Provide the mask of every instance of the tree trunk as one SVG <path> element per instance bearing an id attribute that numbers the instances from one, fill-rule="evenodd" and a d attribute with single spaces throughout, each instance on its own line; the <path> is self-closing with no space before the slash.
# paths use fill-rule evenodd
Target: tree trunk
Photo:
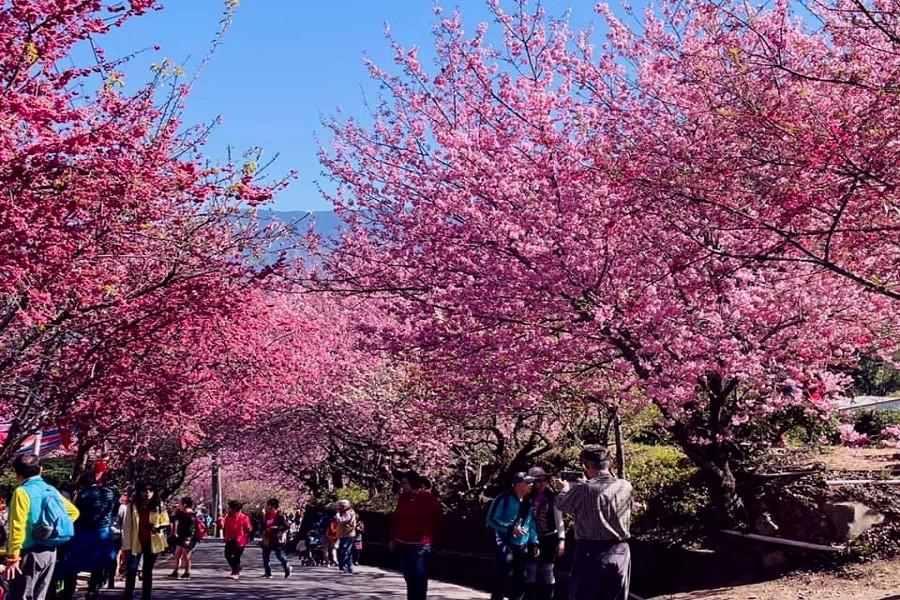
<path id="1" fill-rule="evenodd" d="M 683 430 L 676 429 L 675 437 L 685 454 L 699 467 L 707 482 L 713 507 L 720 521 L 717 525 L 724 526 L 732 526 L 738 523 L 748 523 L 748 516 L 744 502 L 739 493 L 736 478 L 731 466 L 731 459 L 727 449 L 715 444 L 701 445 L 690 441 Z"/>
<path id="2" fill-rule="evenodd" d="M 605 447 L 609 447 L 610 435 L 610 431 L 612 424 L 612 413 L 607 410 L 606 417 L 601 426 L 598 433 L 599 439 L 591 443 L 596 443 Z M 601 415 L 598 412 L 598 417 Z"/>
<path id="3" fill-rule="evenodd" d="M 612 415 L 614 437 L 616 453 L 615 460 L 615 464 L 617 475 L 621 478 L 625 478 L 625 459 L 624 444 L 621 420 L 618 410 L 616 408 Z"/>
<path id="4" fill-rule="evenodd" d="M 159 493 L 161 499 L 167 499 L 173 496 L 183 485 L 187 475 L 188 468 L 190 463 L 180 465 L 176 472 L 167 480 L 161 486 Z"/>
<path id="5" fill-rule="evenodd" d="M 76 453 L 71 480 L 73 483 L 77 481 L 80 476 L 86 471 L 87 465 L 88 453 L 92 448 L 92 444 L 79 441 Z"/>
<path id="6" fill-rule="evenodd" d="M 710 491 L 712 503 L 716 510 L 717 514 L 722 516 L 722 523 L 726 525 L 737 523 L 748 523 L 748 517 L 745 504 L 737 489 L 737 482 L 728 460 L 724 459 L 713 471 L 705 470 Z"/>

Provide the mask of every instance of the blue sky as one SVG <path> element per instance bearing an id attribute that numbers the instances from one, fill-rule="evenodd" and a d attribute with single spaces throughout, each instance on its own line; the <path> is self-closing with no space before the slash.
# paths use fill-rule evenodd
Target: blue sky
<path id="1" fill-rule="evenodd" d="M 224 42 L 193 89 L 185 116 L 188 123 L 206 122 L 220 115 L 223 120 L 211 137 L 207 153 L 214 158 L 223 158 L 229 145 L 239 151 L 259 145 L 267 155 L 281 154 L 272 173 L 283 173 L 296 168 L 301 177 L 279 196 L 275 208 L 283 210 L 328 210 L 314 183 L 322 178 L 316 155 L 316 133 L 322 133 L 321 119 L 339 108 L 347 115 L 365 115 L 364 98 L 377 99 L 378 86 L 369 80 L 362 61 L 367 56 L 384 66 L 391 66 L 391 54 L 383 35 L 385 21 L 390 23 L 394 36 L 404 44 L 421 46 L 424 58 L 430 56 L 433 3 L 428 0 L 241 0 L 233 25 Z M 222 13 L 223 0 L 163 0 L 164 10 L 128 22 L 123 29 L 98 40 L 110 58 L 159 44 L 162 49 L 143 53 L 126 68 L 127 79 L 133 86 L 150 78 L 150 65 L 168 57 L 179 63 L 189 58 L 188 71 L 206 54 Z M 543 6 L 552 16 L 560 16 L 570 8 L 576 25 L 596 21 L 593 0 L 543 0 Z M 441 4 L 445 10 L 460 8 L 468 25 L 490 18 L 483 0 L 465 0 Z"/>

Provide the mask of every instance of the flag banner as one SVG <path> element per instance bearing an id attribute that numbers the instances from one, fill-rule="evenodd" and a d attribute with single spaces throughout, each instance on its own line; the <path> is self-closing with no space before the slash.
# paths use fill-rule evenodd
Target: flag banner
<path id="1" fill-rule="evenodd" d="M 69 449 L 72 447 L 73 439 L 73 434 L 78 430 L 73 427 L 53 427 L 42 430 L 40 449 L 40 456 L 44 456 L 60 448 Z M 15 454 L 20 455 L 34 453 L 35 444 L 37 440 L 37 434 L 27 436 Z M 0 444 L 4 441 L 10 429 L 11 425 L 11 421 L 0 421 Z"/>

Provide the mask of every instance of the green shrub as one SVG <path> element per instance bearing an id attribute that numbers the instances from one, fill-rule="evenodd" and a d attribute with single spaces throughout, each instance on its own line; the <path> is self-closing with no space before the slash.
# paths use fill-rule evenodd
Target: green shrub
<path id="1" fill-rule="evenodd" d="M 644 409 L 623 419 L 623 433 L 625 438 L 637 445 L 664 445 L 672 442 L 672 438 L 665 426 L 665 419 L 657 406 L 651 405 Z"/>
<path id="2" fill-rule="evenodd" d="M 313 497 L 309 502 L 313 505 L 324 507 L 332 507 L 341 499 L 348 499 L 354 508 L 371 512 L 388 513 L 394 510 L 396 503 L 396 496 L 389 493 L 371 493 L 368 489 L 352 485 L 329 491 L 324 491 Z"/>
<path id="3" fill-rule="evenodd" d="M 839 440 L 838 427 L 840 420 L 836 414 L 832 414 L 829 418 L 825 419 L 819 418 L 814 416 L 810 417 L 802 424 L 795 425 L 786 432 L 785 436 L 790 445 L 797 446 L 817 447 L 823 444 L 836 444 Z"/>
<path id="4" fill-rule="evenodd" d="M 900 370 L 894 367 L 889 363 L 870 355 L 862 356 L 857 369 L 851 373 L 854 379 L 853 387 L 851 391 L 852 395 L 872 395 L 877 396 L 900 395 Z M 896 354 L 893 359 L 900 360 L 900 354 Z"/>
<path id="5" fill-rule="evenodd" d="M 630 444 L 626 446 L 626 476 L 634 486 L 636 499 L 643 501 L 658 496 L 670 487 L 688 480 L 697 472 L 697 468 L 677 446 Z"/>
<path id="6" fill-rule="evenodd" d="M 699 470 L 678 447 L 669 445 L 653 445 L 629 444 L 626 448 L 626 476 L 633 484 L 635 491 L 635 499 L 645 505 L 645 510 L 636 513 L 634 533 L 649 541 L 674 545 L 690 545 L 695 543 L 706 519 L 709 505 L 708 491 Z"/>
<path id="7" fill-rule="evenodd" d="M 852 415 L 852 422 L 856 430 L 860 433 L 875 437 L 879 436 L 886 427 L 900 425 L 900 409 L 873 410 L 868 409 L 854 412 Z"/>
<path id="8" fill-rule="evenodd" d="M 61 457 L 57 458 L 46 458 L 41 461 L 43 469 L 42 475 L 45 480 L 59 489 L 64 489 L 69 483 L 74 467 L 74 459 L 70 457 Z M 18 484 L 14 473 L 10 467 L 0 474 L 0 494 L 5 495 L 9 495 Z"/>
<path id="9" fill-rule="evenodd" d="M 350 485 L 345 487 L 323 492 L 315 497 L 315 503 L 327 506 L 333 504 L 342 499 L 349 500 L 353 506 L 357 506 L 364 505 L 369 499 L 370 495 L 368 490 L 357 486 Z"/>

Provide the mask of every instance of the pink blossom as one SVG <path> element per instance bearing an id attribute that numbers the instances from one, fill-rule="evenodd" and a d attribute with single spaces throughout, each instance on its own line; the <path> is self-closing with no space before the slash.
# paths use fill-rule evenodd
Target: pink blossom
<path id="1" fill-rule="evenodd" d="M 838 426 L 838 430 L 840 438 L 840 442 L 844 445 L 855 447 L 860 446 L 868 446 L 870 441 L 867 434 L 862 434 L 856 431 L 853 425 L 844 423 Z"/>

